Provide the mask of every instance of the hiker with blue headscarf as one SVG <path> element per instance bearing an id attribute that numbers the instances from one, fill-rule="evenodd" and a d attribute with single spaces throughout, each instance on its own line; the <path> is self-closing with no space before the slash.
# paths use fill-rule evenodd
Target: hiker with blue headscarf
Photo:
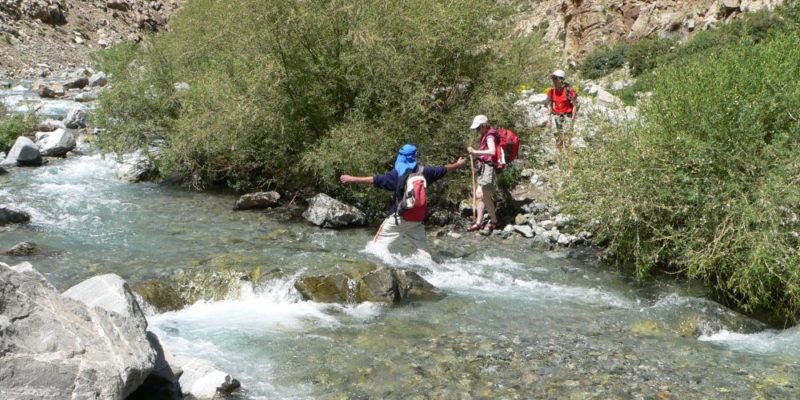
<path id="1" fill-rule="evenodd" d="M 427 253 L 427 241 L 423 224 L 427 211 L 427 200 L 426 187 L 442 178 L 449 172 L 464 167 L 466 163 L 462 156 L 454 163 L 436 167 L 420 165 L 417 160 L 417 147 L 411 144 L 406 144 L 400 148 L 397 155 L 394 168 L 382 175 L 360 177 L 348 175 L 343 175 L 339 178 L 342 184 L 358 184 L 371 185 L 395 193 L 388 209 L 388 216 L 383 222 L 374 240 L 379 245 L 388 248 L 399 238 L 404 237 L 417 249 Z"/>

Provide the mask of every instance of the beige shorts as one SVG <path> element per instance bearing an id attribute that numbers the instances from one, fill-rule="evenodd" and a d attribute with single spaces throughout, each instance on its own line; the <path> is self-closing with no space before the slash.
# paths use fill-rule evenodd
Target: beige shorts
<path id="1" fill-rule="evenodd" d="M 495 190 L 497 182 L 497 178 L 496 173 L 494 166 L 487 164 L 480 164 L 478 171 L 477 184 L 485 190 Z"/>

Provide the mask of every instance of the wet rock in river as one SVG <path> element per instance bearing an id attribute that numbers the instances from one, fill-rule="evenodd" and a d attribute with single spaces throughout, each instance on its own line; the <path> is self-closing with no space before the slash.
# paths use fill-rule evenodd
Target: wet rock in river
<path id="1" fill-rule="evenodd" d="M 238 380 L 231 377 L 231 375 L 218 369 L 208 361 L 196 358 L 176 355 L 176 361 L 183 371 L 179 379 L 181 388 L 183 389 L 184 394 L 191 398 L 202 399 L 209 399 L 216 398 L 217 393 L 225 394 L 229 394 L 237 389 L 241 386 Z"/>
<path id="2" fill-rule="evenodd" d="M 444 298 L 443 294 L 434 286 L 425 280 L 415 272 L 375 266 L 372 270 L 362 272 L 340 273 L 318 276 L 304 276 L 295 281 L 295 288 L 300 292 L 304 299 L 320 302 L 331 303 L 350 303 L 373 302 L 393 304 L 406 303 L 416 301 L 434 301 Z"/>
<path id="3" fill-rule="evenodd" d="M 36 244 L 28 242 L 22 242 L 8 249 L 0 250 L 0 255 L 15 256 L 30 256 L 36 254 L 37 250 Z"/>
<path id="4" fill-rule="evenodd" d="M 82 106 L 71 108 L 64 119 L 64 123 L 67 128 L 73 129 L 86 128 L 86 123 L 87 115 L 86 108 Z"/>
<path id="5" fill-rule="evenodd" d="M 16 141 L 3 162 L 3 164 L 23 166 L 40 166 L 42 163 L 42 156 L 36 144 L 27 137 L 21 136 Z"/>
<path id="6" fill-rule="evenodd" d="M 169 282 L 161 280 L 147 280 L 134 285 L 133 291 L 141 295 L 144 300 L 155 308 L 159 312 L 175 311 L 182 309 L 185 305 L 184 301 L 175 285 Z"/>
<path id="7" fill-rule="evenodd" d="M 360 225 L 364 225 L 366 221 L 366 217 L 363 212 L 352 206 L 343 203 L 325 194 L 320 193 L 309 200 L 309 207 L 303 214 L 304 218 L 315 225 L 325 228 L 339 228 Z"/>
<path id="8" fill-rule="evenodd" d="M 37 91 L 40 97 L 45 98 L 55 98 L 62 97 L 66 94 L 66 90 L 63 85 L 56 83 L 41 83 L 36 86 L 38 87 Z"/>
<path id="9" fill-rule="evenodd" d="M 15 223 L 24 223 L 30 221 L 31 217 L 27 212 L 23 211 L 12 206 L 4 205 L 0 205 L 0 226 Z"/>
<path id="10" fill-rule="evenodd" d="M 155 167 L 152 161 L 140 150 L 133 153 L 124 155 L 121 164 L 117 166 L 116 173 L 119 179 L 133 183 L 143 181 L 151 178 L 155 173 Z"/>
<path id="11" fill-rule="evenodd" d="M 280 194 L 274 191 L 270 191 L 268 192 L 260 192 L 245 194 L 239 198 L 234 206 L 234 210 L 259 209 L 275 207 L 279 205 L 278 201 L 280 200 Z"/>
<path id="12" fill-rule="evenodd" d="M 295 287 L 304 299 L 324 303 L 352 303 L 355 299 L 353 288 L 357 286 L 357 282 L 345 274 L 338 273 L 324 276 L 306 276 L 302 277 L 295 282 Z"/>
<path id="13" fill-rule="evenodd" d="M 46 156 L 60 157 L 65 155 L 76 147 L 76 141 L 74 137 L 70 132 L 63 129 L 58 129 L 52 132 L 38 132 L 36 135 L 37 141 L 35 145 L 39 147 L 41 155 Z"/>

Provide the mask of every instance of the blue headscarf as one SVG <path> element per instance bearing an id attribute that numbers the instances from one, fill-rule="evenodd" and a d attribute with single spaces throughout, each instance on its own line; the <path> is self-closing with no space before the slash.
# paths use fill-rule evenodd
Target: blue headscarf
<path id="1" fill-rule="evenodd" d="M 395 164 L 395 169 L 400 177 L 408 170 L 412 170 L 415 169 L 417 165 L 416 156 L 416 147 L 411 144 L 406 144 L 402 146 L 398 153 Z"/>

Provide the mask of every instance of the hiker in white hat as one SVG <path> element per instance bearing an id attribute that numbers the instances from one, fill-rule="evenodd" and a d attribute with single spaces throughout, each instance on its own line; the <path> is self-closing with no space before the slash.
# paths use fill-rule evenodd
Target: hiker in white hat
<path id="1" fill-rule="evenodd" d="M 565 147 L 571 152 L 571 128 L 567 128 L 567 122 L 574 121 L 577 113 L 577 94 L 575 90 L 569 83 L 565 81 L 566 73 L 562 70 L 556 70 L 551 75 L 553 86 L 547 90 L 548 103 L 547 106 L 550 111 L 551 117 L 551 127 L 554 128 L 554 133 L 556 140 L 556 146 L 559 151 L 563 151 Z"/>

